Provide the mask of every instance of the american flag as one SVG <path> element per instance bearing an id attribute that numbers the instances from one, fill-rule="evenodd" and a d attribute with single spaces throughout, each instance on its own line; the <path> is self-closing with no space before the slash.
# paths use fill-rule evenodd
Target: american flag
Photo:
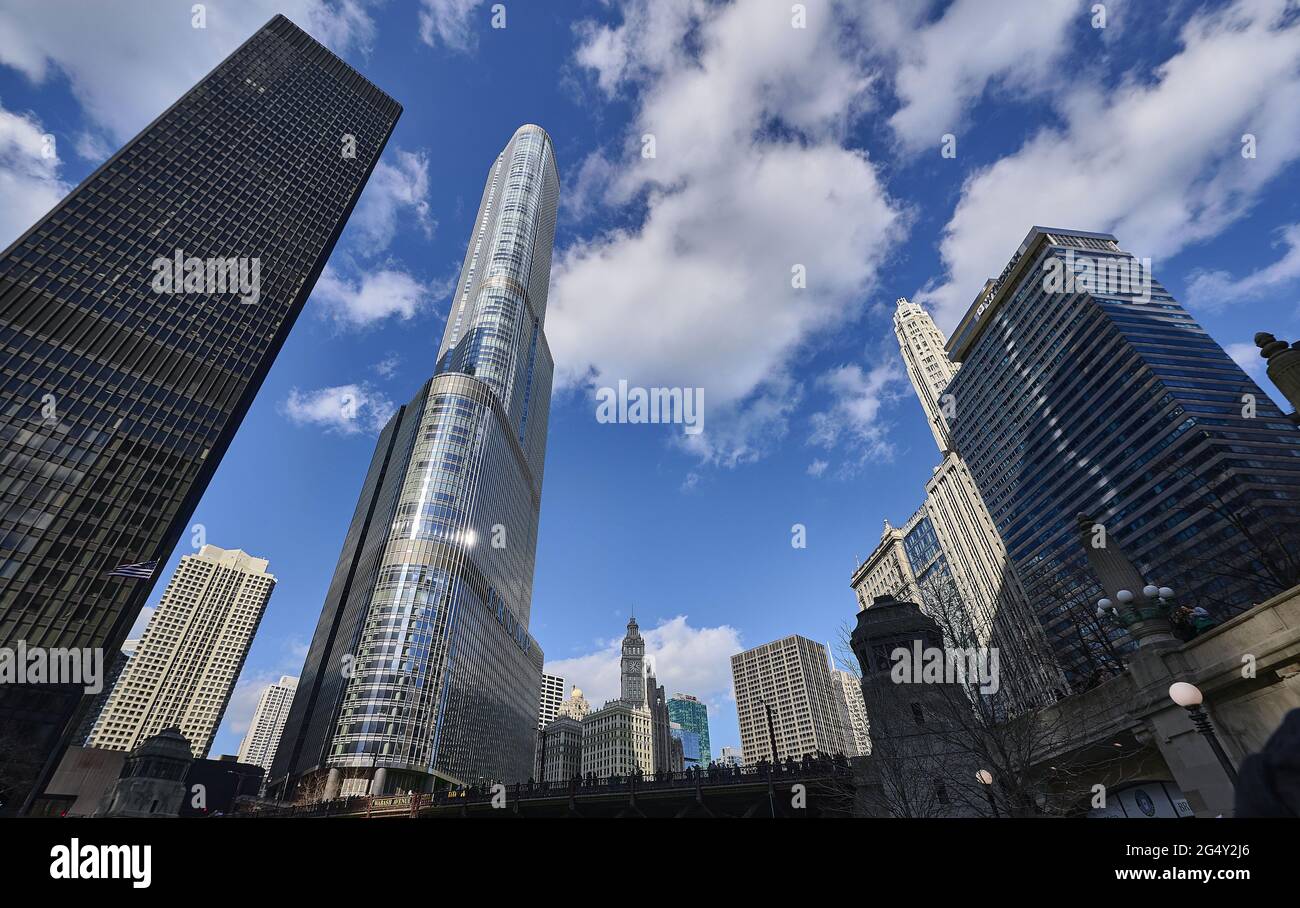
<path id="1" fill-rule="evenodd" d="M 122 565 L 108 572 L 104 576 L 109 577 L 118 576 L 139 579 L 150 579 L 158 568 L 158 560 L 147 562 Z"/>

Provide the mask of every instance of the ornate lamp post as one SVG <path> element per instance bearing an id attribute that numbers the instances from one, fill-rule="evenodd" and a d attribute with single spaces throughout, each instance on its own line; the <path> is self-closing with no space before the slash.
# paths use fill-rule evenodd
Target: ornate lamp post
<path id="1" fill-rule="evenodd" d="M 1172 589 L 1148 584 L 1114 538 L 1108 538 L 1104 526 L 1096 523 L 1090 515 L 1081 512 L 1077 517 L 1077 526 L 1090 568 L 1106 595 L 1098 600 L 1096 615 L 1100 620 L 1109 617 L 1128 632 L 1139 647 L 1177 644 L 1169 620 L 1169 603 L 1175 594 Z M 1140 590 L 1143 597 L 1140 601 L 1133 590 Z"/>
<path id="2" fill-rule="evenodd" d="M 1269 377 L 1295 409 L 1288 417 L 1294 422 L 1300 422 L 1300 400 L 1300 340 L 1288 346 L 1287 341 L 1276 339 L 1272 334 L 1261 332 L 1255 335 L 1254 342 L 1260 349 L 1260 354 L 1267 362 L 1266 370 Z"/>
<path id="3" fill-rule="evenodd" d="M 1172 701 L 1187 710 L 1197 731 L 1206 738 L 1211 748 L 1235 790 L 1238 774 L 1220 743 L 1210 720 L 1202 707 L 1203 694 L 1195 685 L 1185 682 L 1176 682 L 1169 687 L 1169 695 Z"/>
<path id="4" fill-rule="evenodd" d="M 1115 600 L 1104 597 L 1098 600 L 1097 618 L 1109 617 L 1125 628 L 1130 629 L 1140 622 L 1155 620 L 1166 621 L 1175 595 L 1173 589 L 1148 584 L 1143 587 L 1141 591 L 1145 601 L 1139 601 L 1133 592 L 1127 589 L 1119 589 L 1115 594 Z"/>

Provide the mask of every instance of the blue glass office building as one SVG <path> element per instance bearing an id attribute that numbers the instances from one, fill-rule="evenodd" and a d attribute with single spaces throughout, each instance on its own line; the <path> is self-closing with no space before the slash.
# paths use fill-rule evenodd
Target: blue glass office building
<path id="1" fill-rule="evenodd" d="M 1073 680 L 1096 670 L 1079 631 L 1083 617 L 1063 593 L 1080 584 L 1085 556 L 1074 518 L 1087 512 L 1122 545 L 1149 582 L 1174 588 L 1180 599 L 1228 615 L 1276 592 L 1260 570 L 1258 539 L 1293 533 L 1300 520 L 1300 431 L 1152 276 L 1144 285 L 1112 279 L 1115 274 L 1134 274 L 1133 257 L 1109 234 L 1033 227 L 998 279 L 989 281 L 951 337 L 946 350 L 962 366 L 946 390 L 955 397 L 954 445 L 969 466 L 1058 656 Z M 1066 271 L 1089 277 L 1064 285 L 1049 279 Z"/>
<path id="2" fill-rule="evenodd" d="M 668 718 L 670 723 L 677 723 L 684 732 L 695 736 L 694 744 L 700 765 L 706 765 L 711 762 L 708 715 L 706 704 L 689 694 L 675 694 L 667 702 Z M 688 767 L 691 759 L 686 737 L 682 737 L 684 750 Z"/>

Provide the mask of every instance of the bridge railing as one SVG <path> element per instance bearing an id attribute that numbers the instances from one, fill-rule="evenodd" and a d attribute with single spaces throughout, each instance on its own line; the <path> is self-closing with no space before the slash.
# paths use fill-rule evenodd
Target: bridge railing
<path id="1" fill-rule="evenodd" d="M 507 799 L 513 801 L 567 797 L 585 798 L 618 793 L 754 784 L 785 783 L 811 778 L 850 777 L 852 773 L 847 760 L 841 756 L 821 756 L 770 764 L 766 761 L 742 767 L 713 764 L 708 767 L 673 773 L 638 774 L 598 778 L 593 776 L 579 777 L 563 782 L 520 782 L 504 784 Z M 490 802 L 501 793 L 494 783 L 485 782 L 475 785 L 446 788 L 435 792 L 398 795 L 354 796 L 309 804 L 263 807 L 254 811 L 258 817 L 319 817 L 349 815 L 391 816 L 402 813 L 414 813 L 426 807 L 464 806 Z"/>

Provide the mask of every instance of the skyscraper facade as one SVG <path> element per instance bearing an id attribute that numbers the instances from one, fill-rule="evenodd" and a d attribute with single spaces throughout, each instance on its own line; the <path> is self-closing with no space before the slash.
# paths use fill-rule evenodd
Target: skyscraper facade
<path id="1" fill-rule="evenodd" d="M 612 776 L 625 776 L 637 773 L 652 775 L 655 767 L 652 721 L 649 710 L 643 706 L 636 706 L 622 700 L 613 700 L 587 715 L 581 722 L 582 732 L 581 771 L 584 776 L 591 773 L 602 779 Z"/>
<path id="2" fill-rule="evenodd" d="M 539 734 L 539 747 L 535 780 L 551 783 L 568 783 L 581 773 L 583 730 L 581 721 L 567 716 L 561 716 L 549 723 Z"/>
<path id="3" fill-rule="evenodd" d="M 870 741 L 868 729 L 868 721 L 859 679 L 850 673 L 839 669 L 831 669 L 832 686 L 835 693 L 839 722 L 846 745 L 845 755 L 851 757 L 870 755 Z"/>
<path id="4" fill-rule="evenodd" d="M 558 716 L 560 707 L 564 699 L 564 679 L 559 676 L 543 673 L 537 723 L 539 731 Z"/>
<path id="5" fill-rule="evenodd" d="M 0 645 L 118 649 L 223 455 L 312 289 L 401 113 L 401 106 L 283 16 L 276 16 L 97 170 L 0 256 L 0 334 L 7 352 L 0 388 L 0 444 L 6 478 L 0 488 Z M 50 686 L 0 689 L 0 736 L 14 736 L 32 745 L 31 777 L 51 771 L 76 722 L 81 689 Z"/>
<path id="6" fill-rule="evenodd" d="M 137 654 L 128 663 L 91 734 L 89 746 L 129 752 L 166 728 L 178 728 L 190 743 L 195 758 L 205 758 L 275 584 L 267 560 L 206 544 L 198 554 L 183 556 L 142 636 Z"/>
<path id="7" fill-rule="evenodd" d="M 671 722 L 669 727 L 670 741 L 669 771 L 679 772 L 685 769 L 699 768 L 707 765 L 709 761 L 704 760 L 698 733 L 685 729 L 678 722 Z"/>
<path id="8" fill-rule="evenodd" d="M 939 450 L 945 451 L 951 448 L 943 396 L 958 367 L 948 358 L 945 348 L 946 339 L 923 307 L 904 298 L 898 298 L 893 319 L 894 331 L 909 379 L 913 386 Z"/>
<path id="9" fill-rule="evenodd" d="M 1265 551 L 1275 538 L 1300 525 L 1300 432 L 1151 274 L 1149 266 L 1122 249 L 1113 235 L 1034 226 L 997 279 L 988 281 L 947 344 L 949 356 L 962 365 L 946 391 L 955 399 L 952 442 L 968 467 L 1063 666 L 1075 677 L 1096 673 L 1095 655 L 1084 641 L 1108 629 L 1088 624 L 1091 593 L 1075 521 L 1079 512 L 1090 514 L 1107 535 L 1118 538 L 1150 583 L 1172 587 L 1183 601 L 1201 603 L 1225 616 L 1269 595 Z"/>
<path id="10" fill-rule="evenodd" d="M 647 663 L 646 668 L 645 687 L 647 700 L 645 705 L 651 716 L 653 766 L 654 772 L 670 771 L 671 733 L 666 691 L 664 686 L 658 684 L 652 665 Z"/>
<path id="11" fill-rule="evenodd" d="M 263 692 L 238 752 L 238 762 L 255 765 L 268 770 L 272 764 L 296 690 L 298 679 L 291 676 L 281 676 L 278 682 L 269 685 Z"/>
<path id="12" fill-rule="evenodd" d="M 946 390 L 959 368 L 945 352 L 946 339 L 923 307 L 899 298 L 893 321 L 902 359 L 943 458 L 926 484 L 926 500 L 901 529 L 886 524 L 880 543 L 851 579 L 862 608 L 882 594 L 917 600 L 925 608 L 949 613 L 940 620 L 953 645 L 997 648 L 1006 673 L 1002 693 L 1008 709 L 1015 711 L 1049 702 L 1069 687 L 1055 662 L 1020 579 L 1012 565 L 969 469 L 952 447 L 949 420 L 956 404 Z"/>
<path id="13" fill-rule="evenodd" d="M 829 655 L 824 645 L 796 634 L 731 656 L 731 663 L 744 762 L 752 764 L 765 759 L 771 761 L 774 738 L 776 760 L 798 759 L 807 754 L 845 754 L 847 746 L 840 728 L 838 710 L 830 678 Z"/>
<path id="14" fill-rule="evenodd" d="M 698 759 L 702 765 L 707 765 L 712 759 L 710 748 L 708 714 L 707 705 L 691 694 L 676 693 L 666 702 L 670 721 L 676 723 L 685 731 L 696 735 L 699 750 Z"/>
<path id="15" fill-rule="evenodd" d="M 533 765 L 543 653 L 528 631 L 553 363 L 543 331 L 559 181 L 550 137 L 538 126 L 526 125 L 517 131 L 491 166 L 438 354 L 436 373 L 382 430 L 305 665 L 300 686 L 272 773 L 272 791 L 287 778 L 328 771 L 327 791 L 351 793 L 427 787 L 436 778 L 459 782 L 527 780 Z"/>
<path id="16" fill-rule="evenodd" d="M 114 658 L 106 673 L 103 683 L 103 689 L 84 710 L 80 724 L 72 739 L 73 746 L 82 746 L 88 743 L 91 734 L 117 682 L 121 677 L 127 666 L 138 650 L 140 639 L 128 639 Z"/>

